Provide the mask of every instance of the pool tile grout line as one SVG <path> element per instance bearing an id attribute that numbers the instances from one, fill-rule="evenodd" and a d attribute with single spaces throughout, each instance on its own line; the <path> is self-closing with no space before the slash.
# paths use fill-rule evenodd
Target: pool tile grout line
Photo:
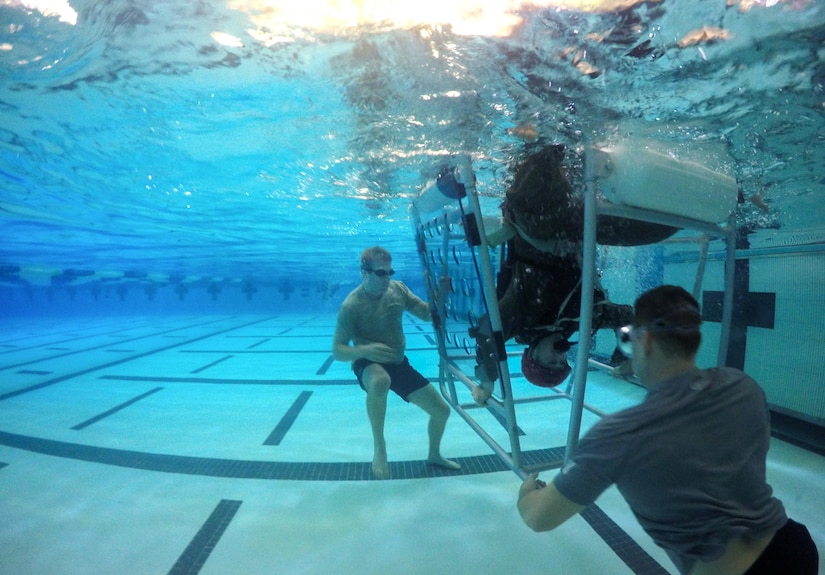
<path id="1" fill-rule="evenodd" d="M 154 454 L 79 445 L 22 436 L 0 432 L 0 443 L 8 446 L 51 455 L 145 470 L 235 478 L 308 481 L 378 481 L 372 475 L 370 462 L 345 463 L 279 462 L 230 460 Z M 585 509 L 581 515 L 590 526 L 636 575 L 663 575 L 667 573 L 654 559 L 595 504 Z M 240 505 L 240 501 L 223 500 L 178 560 L 169 573 L 198 573 Z M 495 455 L 456 458 L 462 467 L 461 471 L 448 470 L 419 461 L 389 462 L 390 478 L 395 479 L 412 479 L 461 476 L 506 471 L 510 469 Z M 564 447 L 528 451 L 525 459 L 563 461 Z"/>
<path id="2" fill-rule="evenodd" d="M 329 347 L 321 349 L 304 349 L 300 350 L 290 349 L 277 349 L 263 350 L 245 349 L 239 350 L 235 349 L 229 350 L 214 349 L 196 350 L 179 350 L 179 353 L 200 354 L 217 354 L 221 353 L 226 354 L 230 353 L 239 354 L 270 354 L 274 355 L 281 354 L 322 354 L 329 353 Z M 420 347 L 418 348 L 407 348 L 405 352 L 437 352 L 437 347 Z"/>
<path id="3" fill-rule="evenodd" d="M 145 471 L 225 478 L 306 481 L 374 481 L 370 462 L 290 462 L 226 459 L 152 453 L 86 445 L 21 435 L 0 431 L 0 445 L 46 455 Z M 244 501 L 221 499 L 169 571 L 169 575 L 197 575 L 201 571 Z M 635 575 L 667 575 L 667 571 L 600 508 L 593 503 L 580 514 L 583 519 Z M 429 465 L 424 460 L 394 461 L 389 463 L 391 480 L 455 477 L 511 471 L 496 455 L 489 455 L 456 458 L 463 469 L 455 471 Z M 357 385 L 356 379 L 277 380 L 188 377 L 157 377 L 104 374 L 97 379 L 143 382 L 249 385 L 299 385 L 304 386 Z M 95 371 L 192 343 L 274 318 L 267 318 L 108 363 L 22 389 L 0 395 L 0 401 Z M 329 350 L 254 350 L 260 346 L 312 320 L 285 329 L 276 336 L 227 336 L 232 337 L 264 338 L 243 350 L 218 351 L 177 349 L 178 353 L 222 353 L 228 354 L 189 373 L 198 374 L 239 354 L 248 353 L 279 354 L 329 354 Z M 262 445 L 278 446 L 290 430 L 314 392 L 305 390 L 300 393 Z M 562 466 L 565 448 L 559 447 L 523 452 L 525 465 L 553 463 L 551 468 Z M 70 428 L 79 431 L 165 388 L 157 387 Z M 105 345 L 18 364 L 19 366 L 108 347 Z M 211 323 L 179 328 L 116 342 L 120 344 Z M 323 377 L 335 360 L 329 355 L 315 374 Z M 428 333 L 424 337 L 433 347 L 411 348 L 407 351 L 434 352 L 435 342 Z M 323 337 L 319 335 L 291 335 L 289 339 Z M 22 370 L 18 372 L 45 375 L 52 373 Z M 419 332 L 425 331 L 417 322 L 409 322 Z M 128 350 L 111 348 L 104 351 L 132 353 Z M 10 465 L 0 461 L 0 471 Z M 107 334 L 94 334 L 86 337 L 103 337 Z M 183 339 L 185 335 L 166 335 Z M 51 342 L 55 346 L 68 340 Z"/>
<path id="4" fill-rule="evenodd" d="M 0 355 L 9 353 L 25 351 L 70 342 L 75 342 L 82 339 L 97 337 L 113 337 L 117 334 L 126 331 L 130 331 L 136 329 L 152 327 L 157 327 L 156 323 L 148 322 L 144 325 L 121 327 L 113 331 L 108 331 L 99 333 L 83 334 L 63 334 L 63 337 L 69 338 L 51 342 L 25 346 L 21 347 L 5 345 L 0 346 L 1 347 L 11 347 L 11 349 L 4 351 L 0 351 Z M 32 335 L 28 337 L 40 337 Z"/>

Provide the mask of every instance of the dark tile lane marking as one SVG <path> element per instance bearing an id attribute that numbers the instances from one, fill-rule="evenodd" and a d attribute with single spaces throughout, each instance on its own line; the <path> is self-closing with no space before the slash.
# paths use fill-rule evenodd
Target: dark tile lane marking
<path id="1" fill-rule="evenodd" d="M 225 333 L 269 320 L 270 318 L 264 318 L 247 323 L 227 328 L 193 338 L 171 344 L 166 346 L 116 360 L 108 362 L 72 373 L 63 375 L 28 387 L 5 393 L 0 395 L 0 401 L 4 400 L 65 381 L 72 379 L 79 376 L 148 356 L 181 346 L 186 345 Z M 145 337 L 156 337 L 158 334 L 151 336 L 142 336 Z"/>
<path id="2" fill-rule="evenodd" d="M 158 387 L 135 397 L 98 415 L 72 427 L 73 430 L 80 430 L 117 412 L 163 389 L 162 387 Z"/>
<path id="3" fill-rule="evenodd" d="M 288 462 L 253 460 L 241 460 L 161 454 L 95 446 L 40 438 L 0 431 L 0 445 L 51 456 L 142 470 L 189 475 L 242 479 L 345 481 L 352 480 L 373 480 L 370 462 Z M 411 479 L 433 477 L 451 477 L 505 471 L 509 469 L 497 456 L 491 454 L 456 459 L 462 466 L 462 470 L 456 471 L 429 465 L 423 460 L 404 462 L 390 461 L 390 471 L 392 479 Z M 529 452 L 524 461 L 549 461 L 559 459 L 563 454 L 563 447 Z"/>
<path id="4" fill-rule="evenodd" d="M 247 349 L 253 349 L 271 340 L 269 339 L 271 338 L 265 338 L 247 347 Z"/>
<path id="5" fill-rule="evenodd" d="M 370 462 L 337 463 L 288 462 L 233 460 L 159 454 L 104 448 L 17 435 L 0 431 L 0 444 L 10 447 L 54 456 L 144 470 L 215 477 L 278 480 L 325 481 L 374 481 Z M 660 575 L 668 573 L 655 560 L 596 505 L 591 505 L 581 515 L 594 530 L 637 575 Z M 429 465 L 422 461 L 389 462 L 390 477 L 396 480 L 462 476 L 505 471 L 510 470 L 496 455 L 455 458 L 462 465 L 459 472 Z M 217 541 L 241 502 L 235 502 L 218 511 L 219 518 L 209 521 L 208 536 L 199 533 L 178 561 L 175 567 L 202 565 L 212 548 L 202 542 Z M 523 452 L 526 465 L 540 461 L 563 461 L 564 447 Z M 197 571 L 173 571 L 169 573 L 197 573 Z"/>
<path id="6" fill-rule="evenodd" d="M 119 375 L 103 375 L 97 379 L 140 382 L 175 383 L 213 384 L 236 385 L 293 385 L 316 386 L 345 385 L 358 385 L 356 379 L 338 379 L 334 380 L 312 379 L 298 379 L 292 380 L 268 379 L 211 378 L 195 377 L 138 376 Z"/>
<path id="7" fill-rule="evenodd" d="M 212 551 L 217 545 L 220 539 L 242 503 L 242 501 L 228 500 L 221 500 L 171 569 L 168 575 L 197 575 L 207 560 Z"/>
<path id="8" fill-rule="evenodd" d="M 33 344 L 20 347 L 19 342 L 23 339 L 31 339 L 37 337 L 42 337 L 41 333 L 24 336 L 13 345 L 7 344 L 1 346 L 12 348 L 1 352 L 0 350 L 0 354 L 24 351 L 58 345 L 69 342 L 74 343 L 81 339 L 100 337 L 116 337 L 116 334 L 126 331 L 131 331 L 135 329 L 147 328 L 150 324 L 142 325 L 131 325 L 123 328 L 121 323 L 118 329 L 113 331 L 96 333 L 75 333 L 73 332 L 60 334 L 49 331 L 48 335 L 56 337 L 60 337 L 64 338 L 57 341 L 53 341 L 49 343 Z M 111 329 L 101 325 L 99 329 Z M 98 326 L 93 326 L 88 329 L 94 329 Z"/>
<path id="9" fill-rule="evenodd" d="M 71 350 L 65 353 L 34 359 L 12 364 L 0 366 L 0 371 L 10 369 L 44 361 L 56 359 L 70 355 L 92 351 L 111 346 L 110 342 L 87 348 Z M 223 320 L 217 319 L 211 321 L 180 327 L 173 328 L 160 332 L 128 338 L 116 343 L 122 344 L 148 338 L 158 337 L 176 331 L 203 326 Z M 70 348 L 59 348 L 67 350 Z"/>
<path id="10" fill-rule="evenodd" d="M 206 370 L 216 365 L 234 357 L 234 355 L 230 354 L 223 357 L 201 367 L 191 371 L 190 374 L 196 374 Z"/>
<path id="11" fill-rule="evenodd" d="M 85 331 L 81 333 L 69 332 L 61 333 L 49 331 L 49 334 L 55 337 L 59 337 L 63 339 L 44 343 L 23 346 L 19 345 L 22 340 L 42 337 L 42 333 L 31 334 L 16 338 L 14 343 L 1 342 L 0 347 L 9 349 L 0 349 L 0 355 L 57 345 L 70 342 L 74 343 L 81 339 L 100 337 L 116 337 L 116 334 L 127 331 L 157 327 L 157 322 L 153 321 L 124 327 L 119 323 L 119 328 L 113 331 L 94 333 L 89 333 Z M 332 322 L 327 324 L 315 324 L 312 329 L 322 329 L 327 326 L 330 334 L 334 329 L 336 323 Z M 329 337 L 325 335 L 299 334 L 290 336 L 291 339 L 306 338 Z M 230 335 L 226 338 L 250 338 L 275 337 L 267 335 L 256 335 Z M 111 327 L 95 324 L 87 329 L 111 329 Z M 301 322 L 297 325 L 301 326 L 317 318 Z M 162 337 L 185 337 L 183 336 L 172 336 L 166 335 Z M 190 320 L 198 319 L 191 316 Z M 269 318 L 270 322 L 276 318 Z"/>
<path id="12" fill-rule="evenodd" d="M 331 354 L 321 366 L 316 373 L 316 375 L 325 375 L 329 368 L 334 362 L 334 358 Z"/>
<path id="13" fill-rule="evenodd" d="M 297 418 L 301 411 L 308 401 L 313 392 L 304 390 L 289 409 L 269 436 L 264 442 L 263 445 L 275 446 L 279 445 Z"/>
<path id="14" fill-rule="evenodd" d="M 600 508 L 594 504 L 582 510 L 581 515 L 594 530 L 636 575 L 668 575 L 668 572 Z"/>

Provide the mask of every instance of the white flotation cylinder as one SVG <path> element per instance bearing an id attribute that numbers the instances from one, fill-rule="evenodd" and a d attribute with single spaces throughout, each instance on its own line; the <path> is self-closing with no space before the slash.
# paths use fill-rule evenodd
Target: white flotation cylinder
<path id="1" fill-rule="evenodd" d="M 595 147 L 590 154 L 601 193 L 610 202 L 676 215 L 711 223 L 718 223 L 726 219 L 735 208 L 738 197 L 737 184 L 731 170 L 733 161 L 721 144 L 673 144 L 640 139 L 629 139 L 620 143 Z"/>

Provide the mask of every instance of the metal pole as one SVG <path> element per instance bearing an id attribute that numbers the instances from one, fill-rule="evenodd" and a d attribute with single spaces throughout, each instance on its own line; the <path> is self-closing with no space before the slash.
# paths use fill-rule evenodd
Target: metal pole
<path id="1" fill-rule="evenodd" d="M 727 365 L 727 358 L 731 328 L 733 308 L 733 289 L 735 278 L 736 240 L 735 215 L 731 214 L 728 220 L 728 233 L 726 237 L 725 282 L 725 286 L 722 315 L 722 322 L 717 363 L 719 367 Z"/>
<path id="2" fill-rule="evenodd" d="M 573 396 L 565 457 L 565 462 L 570 461 L 576 450 L 580 433 L 590 349 L 595 278 L 596 236 L 596 181 L 588 151 L 584 161 L 585 200 L 583 242 L 583 255 L 580 310 L 579 339 L 575 364 Z"/>
<path id="3" fill-rule="evenodd" d="M 700 247 L 699 260 L 697 267 L 697 273 L 692 294 L 695 299 L 699 300 L 701 292 L 708 254 L 708 250 L 709 244 L 707 236 L 703 236 Z"/>
<path id="4" fill-rule="evenodd" d="M 464 184 L 467 198 L 479 232 L 480 242 L 477 252 L 481 261 L 480 270 L 483 290 L 488 316 L 491 326 L 491 335 L 499 357 L 500 377 L 503 393 L 503 400 L 508 433 L 511 445 L 513 465 L 518 470 L 521 466 L 521 453 L 510 379 L 502 332 L 502 327 L 492 264 L 488 249 L 488 244 L 484 228 L 481 210 L 475 186 L 475 177 L 468 158 L 464 157 L 459 164 L 459 171 L 460 181 Z"/>

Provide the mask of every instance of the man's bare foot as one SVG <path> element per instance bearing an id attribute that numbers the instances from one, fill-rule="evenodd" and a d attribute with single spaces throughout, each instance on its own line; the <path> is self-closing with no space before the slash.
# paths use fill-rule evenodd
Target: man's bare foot
<path id="1" fill-rule="evenodd" d="M 447 469 L 454 470 L 460 470 L 461 466 L 456 462 L 445 458 L 439 455 L 431 456 L 427 460 L 429 464 L 438 466 L 443 467 Z"/>
<path id="2" fill-rule="evenodd" d="M 388 465 L 385 461 L 384 463 L 372 462 L 372 472 L 376 479 L 389 479 L 389 472 Z"/>
<path id="3" fill-rule="evenodd" d="M 372 463 L 372 471 L 376 479 L 389 479 L 389 471 L 386 452 L 382 451 L 376 451 Z"/>
<path id="4" fill-rule="evenodd" d="M 484 405 L 489 398 L 492 394 L 492 391 L 480 385 L 474 385 L 471 391 L 474 400 L 480 405 Z"/>

